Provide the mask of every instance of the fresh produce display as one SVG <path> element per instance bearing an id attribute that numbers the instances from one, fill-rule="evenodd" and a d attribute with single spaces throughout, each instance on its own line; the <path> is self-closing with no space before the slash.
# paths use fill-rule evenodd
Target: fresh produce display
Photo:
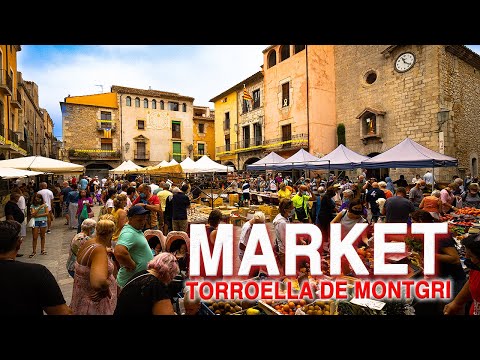
<path id="1" fill-rule="evenodd" d="M 338 315 L 338 312 L 335 312 L 335 304 L 333 300 L 327 301 L 318 301 L 318 300 L 314 302 L 313 303 L 304 305 L 300 309 L 303 314 L 308 315 Z"/>
<path id="2" fill-rule="evenodd" d="M 236 301 L 220 301 L 216 302 L 210 301 L 204 303 L 213 314 L 218 315 L 230 315 L 237 312 L 241 311 L 246 308 L 251 307 L 247 303 L 238 300 Z M 252 306 L 255 304 L 249 304 Z"/>
<path id="3" fill-rule="evenodd" d="M 480 209 L 478 209 L 470 207 L 466 207 L 458 209 L 455 212 L 456 214 L 471 215 L 475 217 L 480 216 Z"/>

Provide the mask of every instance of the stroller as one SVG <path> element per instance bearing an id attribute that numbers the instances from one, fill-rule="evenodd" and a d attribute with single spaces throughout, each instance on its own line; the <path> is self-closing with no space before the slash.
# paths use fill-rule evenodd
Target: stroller
<path id="1" fill-rule="evenodd" d="M 169 293 L 172 298 L 177 296 L 178 293 L 182 291 L 185 286 L 185 280 L 188 276 L 189 262 L 189 257 L 190 241 L 187 233 L 180 231 L 170 231 L 165 239 L 163 250 L 164 251 L 170 252 L 177 257 L 178 263 L 180 270 L 180 274 L 175 277 L 169 284 Z"/>

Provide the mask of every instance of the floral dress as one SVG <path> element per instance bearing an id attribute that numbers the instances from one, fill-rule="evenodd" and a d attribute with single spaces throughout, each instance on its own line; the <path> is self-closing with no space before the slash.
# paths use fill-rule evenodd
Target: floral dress
<path id="1" fill-rule="evenodd" d="M 94 294 L 95 291 L 92 288 L 90 282 L 90 267 L 86 265 L 81 265 L 83 258 L 75 263 L 75 272 L 72 296 L 70 306 L 75 315 L 112 315 L 115 309 L 117 301 L 117 285 L 114 275 L 113 277 L 114 265 L 112 261 L 109 257 L 108 259 L 108 279 L 110 283 L 108 294 L 109 295 L 96 302 L 90 299 L 90 295 Z M 95 248 L 102 245 L 94 243 L 89 245 L 84 254 L 83 257 L 88 256 L 89 258 Z M 87 263 L 90 262 L 88 258 Z"/>

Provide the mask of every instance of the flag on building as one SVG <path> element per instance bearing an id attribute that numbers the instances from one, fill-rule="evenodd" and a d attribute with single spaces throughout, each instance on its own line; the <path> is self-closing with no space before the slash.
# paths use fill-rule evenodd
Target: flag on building
<path id="1" fill-rule="evenodd" d="M 107 138 L 111 138 L 111 128 L 105 128 L 104 131 L 104 136 L 102 137 Z"/>
<path id="2" fill-rule="evenodd" d="M 243 94 L 243 98 L 244 100 L 248 100 L 253 101 L 253 98 L 252 97 L 248 92 L 245 86 L 245 83 L 244 85 Z"/>

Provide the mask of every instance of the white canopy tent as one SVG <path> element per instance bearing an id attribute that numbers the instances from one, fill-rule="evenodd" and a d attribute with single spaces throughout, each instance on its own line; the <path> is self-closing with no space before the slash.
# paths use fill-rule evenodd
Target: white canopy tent
<path id="1" fill-rule="evenodd" d="M 126 160 L 128 161 L 125 161 L 120 165 L 118 167 L 108 171 L 111 174 L 123 174 L 127 172 L 136 170 L 143 169 L 144 168 L 136 164 L 130 160 Z"/>
<path id="2" fill-rule="evenodd" d="M 83 173 L 85 169 L 83 165 L 81 165 L 40 156 L 36 156 L 24 157 L 12 159 L 4 160 L 0 160 L 0 168 L 10 167 L 11 168 L 19 169 L 42 172 L 43 173 L 64 174 Z"/>
<path id="3" fill-rule="evenodd" d="M 196 165 L 194 160 L 193 160 L 189 157 L 188 157 L 180 163 L 181 166 L 184 173 L 189 173 L 194 171 Z"/>
<path id="4" fill-rule="evenodd" d="M 43 172 L 32 171 L 19 169 L 4 167 L 6 168 L 0 168 L 0 177 L 4 179 L 9 179 L 20 178 L 39 175 L 44 174 Z"/>
<path id="5" fill-rule="evenodd" d="M 207 155 L 203 155 L 200 159 L 195 162 L 195 168 L 190 172 L 195 173 L 223 173 L 235 170 L 232 166 L 228 166 L 220 164 L 210 159 Z"/>

